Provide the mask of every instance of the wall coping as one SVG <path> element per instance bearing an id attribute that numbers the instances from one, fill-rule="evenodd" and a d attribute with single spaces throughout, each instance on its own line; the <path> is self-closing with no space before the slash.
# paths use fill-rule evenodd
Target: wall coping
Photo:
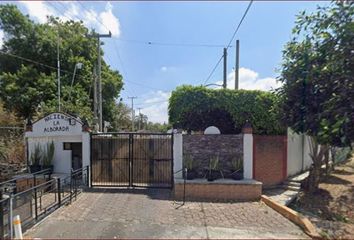
<path id="1" fill-rule="evenodd" d="M 262 185 L 262 183 L 258 181 L 251 179 L 236 180 L 230 179 L 218 179 L 214 181 L 207 181 L 207 179 L 205 179 L 199 178 L 201 179 L 186 180 L 186 184 L 191 184 L 210 185 Z M 175 179 L 175 184 L 183 184 L 185 180 L 181 179 Z"/>

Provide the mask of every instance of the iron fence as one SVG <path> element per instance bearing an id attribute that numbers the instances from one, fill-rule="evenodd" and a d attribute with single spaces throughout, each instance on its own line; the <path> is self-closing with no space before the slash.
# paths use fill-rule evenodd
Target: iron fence
<path id="1" fill-rule="evenodd" d="M 0 238 L 13 238 L 13 231 L 12 220 L 14 216 L 19 215 L 21 219 L 21 224 L 23 229 L 27 229 L 34 224 L 61 206 L 77 198 L 77 196 L 85 186 L 88 186 L 89 167 L 87 167 L 73 171 L 72 171 L 70 175 L 64 178 L 54 178 L 40 184 L 38 184 L 24 191 L 9 195 L 2 199 L 2 194 L 0 191 L 0 218 Z"/>

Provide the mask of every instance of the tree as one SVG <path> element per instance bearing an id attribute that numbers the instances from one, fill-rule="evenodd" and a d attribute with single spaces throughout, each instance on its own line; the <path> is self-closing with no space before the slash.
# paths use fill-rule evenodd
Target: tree
<path id="1" fill-rule="evenodd" d="M 121 102 L 115 104 L 112 111 L 113 113 L 113 119 L 111 123 L 111 127 L 110 131 L 118 131 L 127 130 L 131 129 L 131 109 L 125 104 Z"/>
<path id="2" fill-rule="evenodd" d="M 299 133 L 304 133 L 312 137 L 311 146 L 311 155 L 313 162 L 308 183 L 309 191 L 313 192 L 318 188 L 321 166 L 327 155 L 329 145 L 342 146 L 348 146 L 354 139 L 354 53 L 353 49 L 354 43 L 354 2 L 337 1 L 326 7 L 319 7 L 315 13 L 308 14 L 304 11 L 297 17 L 296 24 L 293 30 L 293 39 L 284 47 L 281 73 L 279 80 L 283 82 L 283 86 L 279 90 L 279 94 L 282 98 L 283 120 L 294 130 Z"/>
<path id="3" fill-rule="evenodd" d="M 61 71 L 61 104 L 63 111 L 77 114 L 81 117 L 92 119 L 93 97 L 93 69 L 97 60 L 97 38 L 87 37 L 94 32 L 87 29 L 82 22 L 64 21 L 50 16 L 45 24 L 34 23 L 28 16 L 24 16 L 15 5 L 0 5 L 0 26 L 4 32 L 5 38 L 0 54 L 0 97 L 4 103 L 4 107 L 10 111 L 14 111 L 18 117 L 25 118 L 37 117 L 57 110 L 58 103 L 57 96 L 57 44 L 59 38 L 59 43 Z M 118 71 L 113 71 L 102 59 L 103 120 L 113 122 L 113 107 L 118 96 L 123 85 L 121 76 Z M 79 62 L 83 63 L 83 68 L 77 71 L 73 88 L 70 88 L 75 65 Z"/>
<path id="4" fill-rule="evenodd" d="M 165 123 L 165 122 L 161 124 L 162 123 L 155 123 L 148 121 L 146 125 L 146 130 L 153 132 L 167 133 L 168 130 L 172 128 L 173 127 L 169 124 Z"/>

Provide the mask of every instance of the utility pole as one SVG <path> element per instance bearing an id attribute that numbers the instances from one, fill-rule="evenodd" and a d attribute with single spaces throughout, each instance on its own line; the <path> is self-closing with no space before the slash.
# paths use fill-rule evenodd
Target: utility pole
<path id="1" fill-rule="evenodd" d="M 90 36 L 92 37 L 96 37 L 98 42 L 97 50 L 98 54 L 97 71 L 97 110 L 98 114 L 99 130 L 101 133 L 103 130 L 103 121 L 102 102 L 102 90 L 101 71 L 101 48 L 100 50 L 101 43 L 100 38 L 109 38 L 111 37 L 111 33 L 109 30 L 109 34 L 95 34 Z"/>
<path id="2" fill-rule="evenodd" d="M 96 64 L 94 64 L 93 75 L 93 80 L 94 84 L 93 88 L 93 98 L 94 104 L 93 102 L 94 112 L 94 119 L 95 129 L 97 132 L 97 128 L 96 128 L 98 121 L 98 115 L 97 98 L 97 80 L 97 68 Z"/>
<path id="3" fill-rule="evenodd" d="M 224 48 L 224 52 L 223 54 L 224 64 L 223 68 L 224 66 L 223 75 L 223 88 L 226 89 L 227 87 L 227 48 Z"/>
<path id="4" fill-rule="evenodd" d="M 239 40 L 236 40 L 236 53 L 235 70 L 235 90 L 238 90 L 239 88 Z"/>
<path id="5" fill-rule="evenodd" d="M 58 89 L 58 110 L 60 113 L 61 109 L 61 91 L 60 74 L 60 55 L 59 50 L 60 52 L 59 46 L 60 48 L 60 41 L 59 30 L 58 28 L 58 32 L 57 47 L 57 74 L 58 80 L 56 81 L 58 81 L 57 85 Z"/>
<path id="6" fill-rule="evenodd" d="M 139 117 L 138 122 L 138 130 L 141 130 L 141 126 L 142 118 L 140 111 L 142 108 L 138 108 Z"/>
<path id="7" fill-rule="evenodd" d="M 134 107 L 133 109 L 134 105 L 134 99 L 138 98 L 136 97 L 132 96 L 134 97 L 128 97 L 128 99 L 131 99 L 131 110 L 132 114 L 131 112 L 132 116 L 132 132 L 134 132 Z"/>

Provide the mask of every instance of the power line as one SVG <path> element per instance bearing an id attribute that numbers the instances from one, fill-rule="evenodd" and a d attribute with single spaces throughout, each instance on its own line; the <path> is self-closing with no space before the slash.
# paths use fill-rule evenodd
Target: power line
<path id="1" fill-rule="evenodd" d="M 130 43 L 134 43 L 139 44 L 153 46 L 164 46 L 183 47 L 202 47 L 215 48 L 224 47 L 224 45 L 220 44 L 208 44 L 190 43 L 181 43 L 163 42 L 147 41 L 137 40 L 127 39 L 117 38 L 113 38 L 116 40 Z M 230 47 L 232 47 L 231 44 Z"/>
<path id="2" fill-rule="evenodd" d="M 169 100 L 168 99 L 166 100 L 152 102 L 140 103 L 134 104 L 139 106 L 143 105 L 147 105 L 161 103 L 168 102 Z"/>
<path id="3" fill-rule="evenodd" d="M 231 45 L 231 43 L 233 40 L 240 27 L 248 12 L 253 2 L 253 0 L 251 0 L 248 6 L 241 19 L 239 23 L 232 36 L 232 37 L 229 42 L 227 46 L 227 50 Z"/>
<path id="4" fill-rule="evenodd" d="M 128 76 L 127 72 L 126 70 L 122 59 L 120 54 L 119 49 L 115 41 L 113 42 L 114 44 L 115 52 L 120 63 L 124 74 L 127 78 Z M 104 23 L 97 18 L 96 17 L 96 21 L 105 28 L 109 31 L 111 31 Z M 81 2 L 77 1 L 86 11 L 89 11 Z M 131 81 L 129 81 L 125 79 L 124 81 L 134 83 L 132 84 L 142 85 Z M 133 92 L 134 93 L 133 89 L 132 88 L 132 92 L 131 91 L 127 89 L 127 91 L 131 93 Z M 151 88 L 151 87 L 143 85 L 145 86 L 143 87 Z M 136 95 L 135 94 L 131 94 L 134 95 Z"/>
<path id="5" fill-rule="evenodd" d="M 16 58 L 29 62 L 45 67 L 55 70 L 59 70 L 57 69 L 59 68 L 51 66 L 46 64 L 35 61 L 31 59 L 26 58 L 13 54 L 5 52 L 1 50 L 0 49 L 0 53 L 6 55 Z M 60 69 L 61 72 L 64 72 L 72 74 L 71 72 L 64 70 Z"/>
<path id="6" fill-rule="evenodd" d="M 212 70 L 204 82 L 203 85 L 205 85 L 209 80 L 210 79 L 217 68 L 224 56 L 225 55 L 222 55 Z"/>
<path id="7" fill-rule="evenodd" d="M 227 46 L 226 50 L 231 47 L 231 42 L 232 42 L 242 23 L 246 16 L 253 2 L 253 0 L 251 0 L 241 19 L 232 36 L 232 37 L 229 42 Z M 212 76 L 219 65 L 221 61 L 224 56 L 224 54 L 223 54 L 216 64 L 214 68 L 212 70 L 209 75 L 204 82 L 203 86 L 204 85 L 208 82 L 211 77 Z"/>

